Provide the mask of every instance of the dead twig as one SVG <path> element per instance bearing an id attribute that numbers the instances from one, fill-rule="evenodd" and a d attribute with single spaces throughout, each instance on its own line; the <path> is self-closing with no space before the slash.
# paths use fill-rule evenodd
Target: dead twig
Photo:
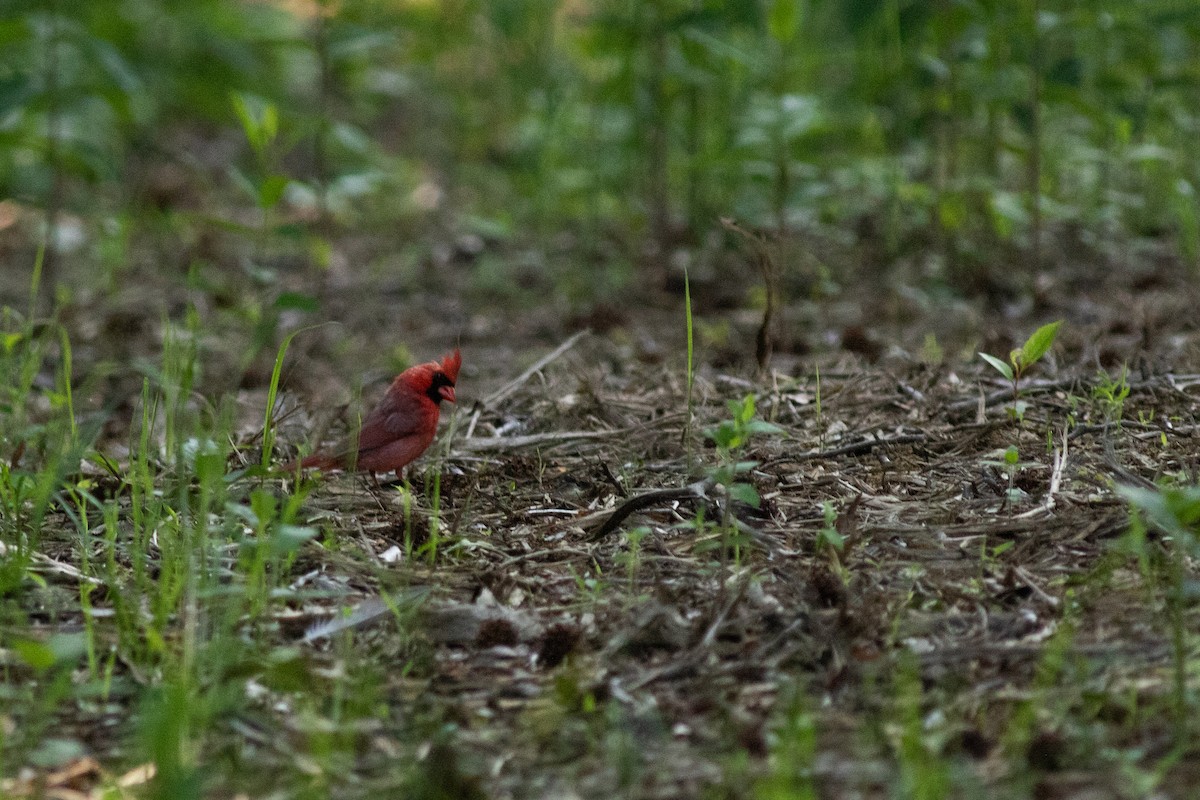
<path id="1" fill-rule="evenodd" d="M 548 354 L 542 357 L 516 378 L 484 399 L 482 403 L 484 407 L 494 407 L 512 395 L 519 389 L 532 377 L 570 349 L 582 338 L 591 332 L 585 329 L 573 335 Z"/>
<path id="2" fill-rule="evenodd" d="M 744 227 L 731 218 L 721 217 L 720 222 L 725 229 L 742 237 L 749 245 L 752 252 L 752 260 L 763 278 L 766 297 L 762 320 L 756 336 L 756 361 L 761 372 L 766 372 L 770 361 L 772 346 L 772 329 L 778 303 L 778 268 L 763 236 Z"/>
<path id="3" fill-rule="evenodd" d="M 472 452 L 481 452 L 529 447 L 553 446 L 572 441 L 585 440 L 600 440 L 619 437 L 626 437 L 659 426 L 675 418 L 683 416 L 683 412 L 663 416 L 648 422 L 624 428 L 598 431 L 555 431 L 517 436 L 478 437 L 459 440 L 456 449 Z"/>
<path id="4" fill-rule="evenodd" d="M 877 447 L 883 447 L 893 445 L 919 443 L 928 440 L 928 435 L 922 432 L 900 434 L 890 437 L 882 437 L 876 436 L 872 439 L 866 439 L 836 448 L 811 450 L 799 453 L 790 454 L 764 462 L 759 468 L 761 470 L 787 463 L 795 463 L 820 458 L 833 458 L 846 455 L 854 455 L 869 452 Z"/>
<path id="5" fill-rule="evenodd" d="M 1027 570 L 1020 566 L 1015 566 L 1013 569 L 1014 574 L 1036 595 L 1052 607 L 1057 608 L 1060 604 L 1060 600 L 1049 594 L 1041 588 Z"/>
<path id="6" fill-rule="evenodd" d="M 712 478 L 707 477 L 682 487 L 654 490 L 633 496 L 617 507 L 597 529 L 588 537 L 592 541 L 596 541 L 615 531 L 626 518 L 637 511 L 659 504 L 689 499 L 708 500 L 708 493 L 715 483 Z"/>

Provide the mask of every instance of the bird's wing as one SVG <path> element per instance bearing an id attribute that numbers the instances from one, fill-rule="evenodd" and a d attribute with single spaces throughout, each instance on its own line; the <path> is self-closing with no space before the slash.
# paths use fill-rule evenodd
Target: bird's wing
<path id="1" fill-rule="evenodd" d="M 419 433 L 428 427 L 428 415 L 425 405 L 431 402 L 422 395 L 405 394 L 389 391 L 367 417 L 358 434 L 358 448 L 360 454 L 382 447 L 399 439 Z"/>

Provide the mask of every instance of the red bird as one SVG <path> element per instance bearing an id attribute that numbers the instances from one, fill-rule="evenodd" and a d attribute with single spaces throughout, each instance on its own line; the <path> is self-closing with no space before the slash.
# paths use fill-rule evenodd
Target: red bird
<path id="1" fill-rule="evenodd" d="M 461 354 L 457 349 L 439 362 L 433 361 L 409 367 L 396 377 L 383 398 L 363 422 L 356 441 L 352 436 L 333 455 L 318 453 L 303 459 L 298 463 L 299 468 L 352 469 L 373 472 L 399 471 L 420 456 L 433 441 L 439 421 L 439 407 L 442 400 L 455 402 L 455 386 L 461 363 Z M 298 464 L 294 461 L 284 467 L 284 471 L 294 471 Z"/>

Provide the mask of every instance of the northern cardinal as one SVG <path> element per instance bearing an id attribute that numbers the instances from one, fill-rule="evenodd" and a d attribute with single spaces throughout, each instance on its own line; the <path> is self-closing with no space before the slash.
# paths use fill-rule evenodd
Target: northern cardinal
<path id="1" fill-rule="evenodd" d="M 433 361 L 409 367 L 396 377 L 383 398 L 363 422 L 356 441 L 353 436 L 332 454 L 318 453 L 285 466 L 284 471 L 293 471 L 297 468 L 346 469 L 374 472 L 399 471 L 422 454 L 433 441 L 437 429 L 441 400 L 455 402 L 455 386 L 461 362 L 461 352 L 457 349 L 439 362 Z"/>

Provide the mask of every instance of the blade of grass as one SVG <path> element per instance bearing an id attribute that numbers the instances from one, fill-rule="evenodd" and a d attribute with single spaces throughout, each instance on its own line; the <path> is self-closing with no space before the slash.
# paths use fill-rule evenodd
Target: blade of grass
<path id="1" fill-rule="evenodd" d="M 264 423 L 262 457 L 261 464 L 265 469 L 270 466 L 275 438 L 275 422 L 276 402 L 283 364 L 288 350 L 293 339 L 301 333 L 320 327 L 320 325 L 314 325 L 299 329 L 286 336 L 281 343 L 277 352 L 273 367 L 269 386 Z"/>
<path id="2" fill-rule="evenodd" d="M 683 431 L 683 437 L 687 452 L 687 458 L 689 470 L 693 462 L 693 458 L 691 428 L 694 415 L 694 350 L 692 306 L 690 292 L 690 276 L 685 265 L 684 272 L 685 307 L 686 343 L 686 399 L 687 411 Z"/>

